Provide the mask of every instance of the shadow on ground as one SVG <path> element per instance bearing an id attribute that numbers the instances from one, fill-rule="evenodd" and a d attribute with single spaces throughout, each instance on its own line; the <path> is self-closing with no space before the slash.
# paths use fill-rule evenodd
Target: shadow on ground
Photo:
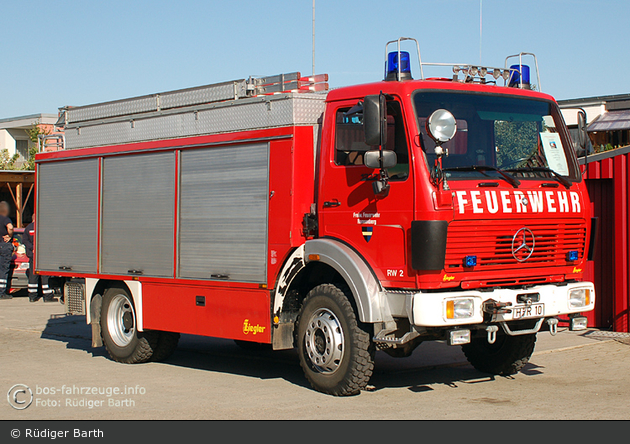
<path id="1" fill-rule="evenodd" d="M 310 388 L 300 366 L 296 350 L 272 351 L 270 346 L 241 347 L 231 340 L 189 335 L 182 335 L 177 349 L 172 356 L 160 363 L 154 363 L 149 365 L 167 365 L 213 372 L 218 372 L 262 379 L 274 379 L 281 378 L 297 386 Z M 375 369 L 367 391 L 377 391 L 388 388 L 406 388 L 413 392 L 424 392 L 434 390 L 433 386 L 442 385 L 452 388 L 456 388 L 463 384 L 476 384 L 492 382 L 496 377 L 476 370 L 460 357 L 460 349 L 441 343 L 427 343 L 420 346 L 410 357 L 401 359 L 391 358 L 383 352 L 377 351 Z M 85 316 L 56 315 L 51 317 L 42 333 L 41 338 L 65 342 L 68 349 L 82 350 L 94 357 L 99 356 L 109 357 L 105 347 L 91 348 L 91 327 L 85 323 Z M 523 375 L 532 376 L 543 374 L 542 367 L 529 363 L 522 370 Z"/>

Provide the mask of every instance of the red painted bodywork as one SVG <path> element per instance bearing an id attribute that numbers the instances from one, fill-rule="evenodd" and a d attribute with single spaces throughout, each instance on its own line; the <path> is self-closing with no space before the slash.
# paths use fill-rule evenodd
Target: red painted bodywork
<path id="1" fill-rule="evenodd" d="M 584 175 L 592 201 L 591 205 L 594 217 L 599 217 L 599 230 L 595 252 L 594 260 L 589 262 L 586 278 L 594 283 L 598 297 L 594 312 L 588 312 L 589 326 L 603 328 L 621 332 L 630 332 L 630 222 L 629 218 L 630 204 L 630 154 L 624 153 L 616 155 L 613 150 L 610 157 L 600 160 L 590 160 Z"/>
<path id="2" fill-rule="evenodd" d="M 551 236 L 560 223 L 570 223 L 578 227 L 582 241 L 590 236 L 590 207 L 584 181 L 574 183 L 570 190 L 562 188 L 543 188 L 544 184 L 558 183 L 550 179 L 523 181 L 520 191 L 571 191 L 580 196 L 581 210 L 574 212 L 550 212 L 548 207 L 536 214 L 474 214 L 469 212 L 472 203 L 463 204 L 464 214 L 459 214 L 458 191 L 478 190 L 478 180 L 452 180 L 449 185 L 455 194 L 437 193 L 430 181 L 429 172 L 422 154 L 414 144 L 417 128 L 410 96 L 418 89 L 435 89 L 512 95 L 554 101 L 545 94 L 511 88 L 443 81 L 409 81 L 405 82 L 383 82 L 337 89 L 328 93 L 326 111 L 323 117 L 321 145 L 315 160 L 313 126 L 299 126 L 73 150 L 39 154 L 37 162 L 89 157 L 117 156 L 149 150 L 168 151 L 230 143 L 245 143 L 255 139 L 270 140 L 268 273 L 266 285 L 176 279 L 176 257 L 174 276 L 170 278 L 133 277 L 143 283 L 143 316 L 145 328 L 265 342 L 271 342 L 271 295 L 284 262 L 294 249 L 308 240 L 303 235 L 302 218 L 316 202 L 319 221 L 319 236 L 335 238 L 351 246 L 367 261 L 384 287 L 415 289 L 472 288 L 582 279 L 585 250 L 581 248 L 579 262 L 568 264 L 559 257 L 544 266 L 501 265 L 475 269 L 462 269 L 460 254 L 483 254 L 482 246 L 465 242 L 468 234 L 486 229 L 504 229 L 511 234 L 525 223 L 545 223 Z M 377 94 L 382 91 L 393 96 L 402 105 L 410 155 L 410 175 L 405 181 L 392 182 L 389 197 L 376 199 L 369 182 L 359 180 L 363 174 L 376 172 L 363 166 L 349 168 L 334 165 L 335 110 L 342 106 L 351 106 L 368 94 Z M 453 233 L 461 233 L 449 239 L 447 249 L 447 270 L 417 273 L 410 265 L 410 228 L 412 220 L 444 220 L 451 223 Z M 362 213 L 379 214 L 370 243 L 365 241 L 361 231 L 362 223 L 356 221 Z M 76 276 L 108 279 L 129 280 L 130 276 L 106 276 L 97 274 Z M 504 181 L 490 191 L 513 193 L 514 189 Z M 338 199 L 339 207 L 324 207 L 323 202 Z M 205 296 L 205 306 L 196 305 L 196 296 Z M 54 273 L 70 277 L 74 273 Z"/>

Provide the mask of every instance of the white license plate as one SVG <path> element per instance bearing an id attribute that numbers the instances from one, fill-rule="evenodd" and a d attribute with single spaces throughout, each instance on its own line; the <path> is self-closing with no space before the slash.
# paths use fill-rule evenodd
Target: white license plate
<path id="1" fill-rule="evenodd" d="M 512 320 L 520 319 L 535 318 L 544 316 L 544 304 L 531 304 L 533 305 L 516 306 L 512 308 Z"/>

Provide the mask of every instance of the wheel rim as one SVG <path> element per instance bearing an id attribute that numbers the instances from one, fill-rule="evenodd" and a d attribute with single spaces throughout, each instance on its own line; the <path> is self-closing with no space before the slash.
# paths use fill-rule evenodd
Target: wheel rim
<path id="1" fill-rule="evenodd" d="M 306 354 L 314 368 L 319 372 L 325 374 L 330 374 L 335 372 L 341 364 L 343 358 L 344 346 L 344 341 L 343 330 L 340 322 L 336 315 L 328 309 L 323 308 L 317 310 L 309 319 L 305 333 L 305 348 Z"/>
<path id="2" fill-rule="evenodd" d="M 116 345 L 120 347 L 124 347 L 128 345 L 134 337 L 135 331 L 135 312 L 132 304 L 126 296 L 120 294 L 113 297 L 108 309 L 107 318 L 107 325 L 111 338 Z"/>

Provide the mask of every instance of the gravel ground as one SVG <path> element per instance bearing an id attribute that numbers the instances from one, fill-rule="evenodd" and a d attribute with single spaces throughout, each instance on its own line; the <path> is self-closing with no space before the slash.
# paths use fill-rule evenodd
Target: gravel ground
<path id="1" fill-rule="evenodd" d="M 104 348 L 91 349 L 90 330 L 81 316 L 65 316 L 61 304 L 29 303 L 26 297 L 0 301 L 0 388 L 4 393 L 16 384 L 25 384 L 33 391 L 34 401 L 26 410 L 15 410 L 5 401 L 0 402 L 0 419 L 476 419 L 630 419 L 630 385 L 627 380 L 630 363 L 630 338 L 599 331 L 573 332 L 562 330 L 554 337 L 540 332 L 534 355 L 522 372 L 512 377 L 494 377 L 477 371 L 467 363 L 461 349 L 438 342 L 424 343 L 407 359 L 394 359 L 378 351 L 375 370 L 369 389 L 354 397 L 337 398 L 317 393 L 307 385 L 294 351 L 244 351 L 231 341 L 183 335 L 178 350 L 166 362 L 135 365 L 118 364 L 109 359 Z M 113 394 L 116 386 L 122 393 Z"/>

